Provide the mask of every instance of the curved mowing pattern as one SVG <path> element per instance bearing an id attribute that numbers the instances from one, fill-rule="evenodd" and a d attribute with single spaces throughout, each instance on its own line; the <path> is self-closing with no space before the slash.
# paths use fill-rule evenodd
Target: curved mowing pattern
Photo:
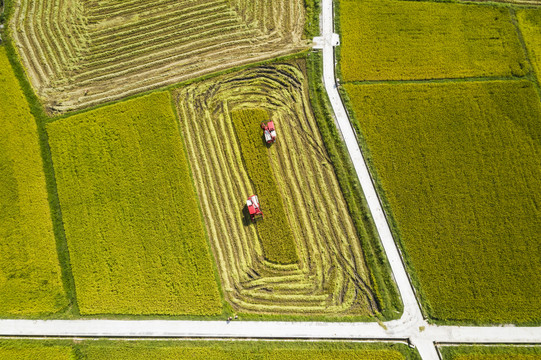
<path id="1" fill-rule="evenodd" d="M 265 0 L 236 1 L 218 0 L 146 0 L 142 1 L 92 0 L 56 0 L 40 1 L 18 0 L 10 26 L 21 57 L 34 87 L 51 111 L 65 111 L 89 106 L 233 66 L 295 52 L 307 46 L 302 39 L 304 12 L 303 1 L 282 0 L 269 2 Z"/>
<path id="2" fill-rule="evenodd" d="M 209 235 L 221 277 L 226 298 L 236 310 L 255 313 L 296 314 L 369 315 L 378 311 L 360 245 L 326 150 L 318 144 L 323 143 L 309 105 L 305 80 L 302 71 L 292 65 L 283 64 L 255 68 L 188 86 L 176 92 L 182 131 Z M 230 116 L 232 111 L 254 108 L 266 109 L 277 127 L 278 140 L 269 150 L 269 160 L 280 191 L 288 219 L 295 238 L 299 260 L 298 264 L 278 265 L 265 261 L 254 225 L 244 224 L 242 211 L 246 197 L 254 192 L 242 160 L 241 151 Z"/>

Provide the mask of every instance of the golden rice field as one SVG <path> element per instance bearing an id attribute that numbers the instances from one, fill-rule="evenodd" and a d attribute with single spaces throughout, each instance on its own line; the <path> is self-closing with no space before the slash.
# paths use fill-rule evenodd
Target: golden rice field
<path id="1" fill-rule="evenodd" d="M 65 231 L 69 249 L 80 314 L 127 314 L 214 315 L 222 313 L 222 302 L 188 164 L 168 92 L 158 92 L 62 119 L 47 125 Z"/>
<path id="2" fill-rule="evenodd" d="M 347 360 L 419 360 L 417 352 L 404 344 L 329 342 L 253 341 L 199 341 L 173 340 L 151 341 L 147 340 L 129 341 L 103 339 L 99 340 L 0 340 L 0 359 L 35 360 L 33 359 L 53 360 L 122 360 L 145 359 L 175 360 L 180 359 L 209 360 L 250 360 L 254 359 L 277 360 L 299 360 L 303 359 L 326 360 L 342 359 Z"/>
<path id="3" fill-rule="evenodd" d="M 304 1 L 300 0 L 137 0 L 118 1 L 114 0 L 52 0 L 46 1 L 14 0 L 14 9 L 9 28 L 33 87 L 50 112 L 61 112 L 90 106 L 232 67 L 296 52 L 308 47 L 308 42 L 302 39 L 304 28 Z"/>
<path id="4" fill-rule="evenodd" d="M 535 9 L 521 9 L 517 11 L 517 18 L 527 49 L 529 57 L 537 77 L 537 81 L 541 84 L 541 8 Z"/>
<path id="5" fill-rule="evenodd" d="M 440 351 L 443 356 L 443 360 L 541 360 L 541 346 L 448 346 L 440 348 Z"/>
<path id="6" fill-rule="evenodd" d="M 57 312 L 68 305 L 62 282 L 50 209 L 36 123 L 18 81 L 13 72 L 4 48 L 0 46 L 0 210 L 0 316 L 22 315 L 29 316 Z"/>
<path id="7" fill-rule="evenodd" d="M 357 235 L 310 107 L 303 61 L 256 67 L 187 86 L 176 91 L 174 97 L 178 106 L 181 128 L 201 205 L 206 226 L 214 253 L 225 297 L 236 311 L 262 314 L 335 315 L 371 315 L 378 312 L 377 301 Z M 231 117 L 236 111 L 263 109 L 275 123 L 278 135 L 277 142 L 267 149 L 267 164 L 275 178 L 278 189 L 276 194 L 283 203 L 286 218 L 294 237 L 298 261 L 290 264 L 279 264 L 266 258 L 257 228 L 244 220 L 243 208 L 247 197 L 255 193 L 250 171 L 243 161 L 242 138 L 236 130 Z M 253 135 L 262 141 L 262 132 Z M 269 226 L 279 226 L 277 221 Z M 266 205 L 262 202 L 263 212 Z"/>
<path id="8" fill-rule="evenodd" d="M 369 158 L 382 194 L 387 204 L 396 236 L 400 241 L 426 310 L 430 317 L 440 320 L 506 323 L 536 323 L 541 317 L 541 249 L 538 242 L 541 229 L 541 169 L 541 102 L 534 85 L 526 80 L 443 83 L 345 85 L 356 118 L 355 126 L 362 139 L 361 144 Z"/>
<path id="9" fill-rule="evenodd" d="M 509 10 L 505 7 L 472 5 L 442 2 L 382 0 L 339 0 L 339 6 L 341 37 L 340 56 L 341 81 L 440 79 L 491 76 L 524 76 L 528 71 L 524 53 L 521 47 Z"/>

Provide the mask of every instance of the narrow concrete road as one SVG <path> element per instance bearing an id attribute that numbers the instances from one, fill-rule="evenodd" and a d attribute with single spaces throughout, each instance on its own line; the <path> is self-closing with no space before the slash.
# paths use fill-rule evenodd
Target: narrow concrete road
<path id="1" fill-rule="evenodd" d="M 502 326 L 486 327 L 442 326 L 430 325 L 424 320 L 399 252 L 392 236 L 354 133 L 336 87 L 334 48 L 339 42 L 339 38 L 333 31 L 333 7 L 332 0 L 323 0 L 322 23 L 322 36 L 314 38 L 315 47 L 323 50 L 325 88 L 329 95 L 339 129 L 343 136 L 360 181 L 404 303 L 404 315 L 398 320 L 390 321 L 381 326 L 375 323 L 279 322 L 237 321 L 191 321 L 169 320 L 0 320 L 0 336 L 24 336 L 41 337 L 45 336 L 78 337 L 181 338 L 315 339 L 398 340 L 407 340 L 417 348 L 424 360 L 438 360 L 439 356 L 435 348 L 434 343 L 516 343 L 541 344 L 541 327 L 524 327 Z"/>

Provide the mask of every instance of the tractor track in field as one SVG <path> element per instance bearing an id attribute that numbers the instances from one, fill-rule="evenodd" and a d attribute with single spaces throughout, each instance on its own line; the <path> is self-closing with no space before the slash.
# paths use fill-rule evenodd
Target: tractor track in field
<path id="1" fill-rule="evenodd" d="M 202 202 L 203 211 L 226 297 L 236 311 L 248 313 L 310 315 L 370 315 L 378 311 L 372 291 L 367 269 L 352 222 L 332 168 L 321 163 L 328 163 L 327 153 L 317 144 L 322 142 L 315 120 L 309 108 L 307 87 L 302 69 L 289 63 L 257 67 L 182 88 L 176 92 L 183 136 L 185 140 L 197 190 Z M 244 108 L 257 108 L 266 109 L 279 126 L 280 140 L 269 149 L 269 165 L 273 170 L 283 200 L 288 220 L 295 238 L 300 263 L 287 265 L 272 264 L 265 259 L 254 227 L 243 224 L 242 199 L 254 192 L 242 161 L 242 157 L 230 117 L 232 111 Z M 309 139 L 309 146 L 298 139 Z"/>

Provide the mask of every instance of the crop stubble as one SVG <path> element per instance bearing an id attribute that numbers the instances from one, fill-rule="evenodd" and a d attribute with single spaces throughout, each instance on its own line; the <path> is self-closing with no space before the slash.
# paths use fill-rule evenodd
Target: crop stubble
<path id="1" fill-rule="evenodd" d="M 174 83 L 226 68 L 295 52 L 307 47 L 307 42 L 302 40 L 304 12 L 303 0 L 280 0 L 269 2 L 265 0 L 248 1 L 236 0 L 152 0 L 139 1 L 93 0 L 89 1 L 71 0 L 31 1 L 19 0 L 15 2 L 10 29 L 33 86 L 51 111 L 64 111 L 86 107 L 150 89 Z"/>
<path id="2" fill-rule="evenodd" d="M 297 314 L 368 315 L 378 311 L 360 245 L 331 164 L 328 158 L 310 108 L 304 73 L 292 64 L 278 64 L 254 68 L 185 87 L 176 92 L 181 127 L 208 231 L 227 300 L 237 309 L 245 312 L 278 314 L 282 313 Z M 266 110 L 277 126 L 278 140 L 270 149 L 270 163 L 277 182 L 296 243 L 299 263 L 280 266 L 265 259 L 255 228 L 244 223 L 242 211 L 246 197 L 255 192 L 242 161 L 242 156 L 230 115 L 232 111 L 255 108 Z"/>

